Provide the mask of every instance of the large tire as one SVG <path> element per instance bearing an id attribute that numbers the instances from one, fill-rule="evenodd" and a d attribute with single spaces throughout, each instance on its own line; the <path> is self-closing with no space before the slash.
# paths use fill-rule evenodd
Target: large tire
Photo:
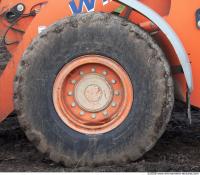
<path id="1" fill-rule="evenodd" d="M 137 26 L 120 17 L 109 14 L 95 13 L 82 14 L 63 19 L 50 27 L 36 38 L 26 51 L 20 63 L 15 82 L 15 106 L 18 113 L 18 117 L 21 127 L 24 129 L 28 139 L 32 141 L 41 152 L 46 153 L 53 160 L 57 162 L 62 162 L 67 166 L 75 165 L 79 166 L 86 165 L 117 163 L 137 160 L 153 147 L 163 133 L 170 118 L 174 102 L 174 98 L 173 83 L 168 62 L 162 51 L 149 34 Z M 66 125 L 60 119 L 54 107 L 52 96 L 53 85 L 57 74 L 65 64 L 77 57 L 89 54 L 96 54 L 106 56 L 118 62 L 127 72 L 134 86 L 134 101 L 128 117 L 121 125 L 109 132 L 97 135 L 90 135 L 77 132 Z"/>

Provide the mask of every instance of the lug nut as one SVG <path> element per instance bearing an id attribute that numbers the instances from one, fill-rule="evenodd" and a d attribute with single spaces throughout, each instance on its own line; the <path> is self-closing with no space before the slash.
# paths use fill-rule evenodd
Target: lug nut
<path id="1" fill-rule="evenodd" d="M 117 97 L 118 96 L 120 95 L 120 92 L 116 90 L 114 93 Z"/>
<path id="2" fill-rule="evenodd" d="M 73 94 L 73 92 L 71 90 L 69 93 L 68 91 L 68 96 L 72 96 Z"/>
<path id="3" fill-rule="evenodd" d="M 74 102 L 70 105 L 73 107 L 77 106 L 76 105 L 76 103 Z"/>
<path id="4" fill-rule="evenodd" d="M 117 103 L 116 105 L 116 102 L 112 102 L 112 107 L 116 107 Z"/>
<path id="5" fill-rule="evenodd" d="M 96 69 L 94 68 L 92 68 L 91 71 L 91 72 L 95 73 L 93 72 L 96 72 Z"/>
<path id="6" fill-rule="evenodd" d="M 81 76 L 85 74 L 84 73 L 83 71 L 80 71 L 80 74 Z"/>
<path id="7" fill-rule="evenodd" d="M 72 80 L 71 82 L 72 84 L 76 84 L 76 80 Z"/>
<path id="8" fill-rule="evenodd" d="M 85 115 L 85 113 L 86 112 L 82 111 L 80 113 L 81 116 Z"/>
<path id="9" fill-rule="evenodd" d="M 105 77 L 107 75 L 107 71 L 103 71 L 102 73 Z"/>
<path id="10" fill-rule="evenodd" d="M 94 120 L 96 118 L 96 114 L 92 114 L 91 118 L 92 117 Z"/>
<path id="11" fill-rule="evenodd" d="M 112 79 L 114 80 L 111 80 L 112 84 L 116 84 L 116 80 Z"/>
<path id="12" fill-rule="evenodd" d="M 106 118 L 108 116 L 108 112 L 106 111 L 104 111 L 103 114 Z"/>

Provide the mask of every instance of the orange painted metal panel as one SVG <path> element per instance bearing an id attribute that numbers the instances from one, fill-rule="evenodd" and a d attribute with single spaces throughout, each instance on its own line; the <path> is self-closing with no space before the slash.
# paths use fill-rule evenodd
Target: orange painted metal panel
<path id="1" fill-rule="evenodd" d="M 196 0 L 190 1 L 191 0 L 180 1 L 182 0 L 177 0 L 172 2 L 169 16 L 166 17 L 166 19 L 178 35 L 187 51 L 189 58 L 191 63 L 193 76 L 194 84 L 194 90 L 191 97 L 191 101 L 192 105 L 199 107 L 200 107 L 200 53 L 199 49 L 200 43 L 200 31 L 196 26 L 195 14 L 197 9 L 200 9 L 200 1 Z M 179 81 L 183 90 L 184 92 L 186 88 L 186 84 L 184 78 L 178 78 L 177 80 Z M 168 58 L 173 62 L 176 60 L 175 55 L 172 55 L 172 56 Z M 170 54 L 169 50 L 166 52 Z"/>

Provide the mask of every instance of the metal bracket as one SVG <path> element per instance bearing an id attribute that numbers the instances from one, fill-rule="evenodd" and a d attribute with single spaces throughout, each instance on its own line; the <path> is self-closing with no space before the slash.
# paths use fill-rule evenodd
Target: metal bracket
<path id="1" fill-rule="evenodd" d="M 16 5 L 8 11 L 6 12 L 4 16 L 6 20 L 10 23 L 12 23 L 18 19 L 22 16 L 25 9 L 25 5 L 21 3 L 20 3 Z"/>
<path id="2" fill-rule="evenodd" d="M 187 88 L 186 98 L 187 110 L 187 114 L 189 121 L 190 124 L 192 124 L 192 120 L 191 107 L 191 103 L 190 98 L 191 94 L 188 89 L 188 86 Z"/>

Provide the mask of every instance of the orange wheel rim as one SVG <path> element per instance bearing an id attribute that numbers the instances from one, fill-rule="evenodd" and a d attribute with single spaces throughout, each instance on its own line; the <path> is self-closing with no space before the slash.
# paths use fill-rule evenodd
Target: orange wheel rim
<path id="1" fill-rule="evenodd" d="M 133 87 L 129 77 L 125 70 L 117 63 L 111 59 L 103 56 L 95 55 L 88 55 L 77 58 L 64 66 L 58 74 L 54 83 L 53 92 L 53 100 L 55 108 L 59 116 L 65 124 L 76 131 L 86 134 L 100 134 L 108 132 L 114 129 L 120 125 L 127 117 L 129 112 L 130 112 L 133 101 Z"/>

